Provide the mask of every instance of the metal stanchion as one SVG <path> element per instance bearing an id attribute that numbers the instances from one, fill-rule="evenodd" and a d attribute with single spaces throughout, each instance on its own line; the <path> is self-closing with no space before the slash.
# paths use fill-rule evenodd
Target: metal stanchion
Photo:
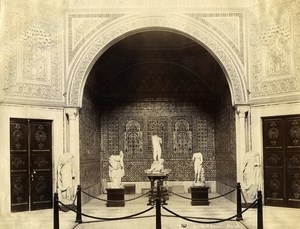
<path id="1" fill-rule="evenodd" d="M 53 228 L 55 229 L 59 229 L 59 212 L 58 197 L 58 193 L 54 193 L 53 204 L 54 205 L 53 208 Z"/>
<path id="2" fill-rule="evenodd" d="M 242 214 L 242 210 L 241 197 L 241 187 L 240 183 L 237 183 L 237 215 L 236 220 L 238 221 L 243 220 Z"/>
<path id="3" fill-rule="evenodd" d="M 77 209 L 76 218 L 75 222 L 78 223 L 82 223 L 81 207 L 81 187 L 82 186 L 78 185 L 77 190 Z"/>
<path id="4" fill-rule="evenodd" d="M 257 207 L 257 229 L 263 229 L 263 212 L 262 197 L 262 192 L 260 191 L 258 191 L 257 198 L 258 198 Z"/>
<path id="5" fill-rule="evenodd" d="M 157 180 L 157 188 L 156 205 L 156 229 L 161 229 L 161 199 L 160 180 Z"/>

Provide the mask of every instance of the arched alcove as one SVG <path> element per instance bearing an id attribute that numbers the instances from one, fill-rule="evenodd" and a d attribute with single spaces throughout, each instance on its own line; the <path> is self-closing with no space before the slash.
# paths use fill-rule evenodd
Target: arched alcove
<path id="1" fill-rule="evenodd" d="M 151 136 L 155 134 L 159 135 L 163 141 L 162 147 L 163 151 L 162 156 L 165 160 L 165 167 L 173 170 L 169 177 L 170 182 L 180 181 L 188 185 L 194 178 L 194 172 L 192 158 L 193 153 L 202 152 L 204 157 L 204 166 L 206 170 L 206 178 L 210 185 L 215 186 L 216 179 L 233 186 L 236 181 L 235 129 L 234 111 L 232 107 L 232 98 L 226 75 L 216 59 L 209 51 L 194 40 L 173 31 L 158 30 L 142 31 L 130 35 L 118 41 L 104 52 L 94 64 L 85 82 L 80 117 L 80 155 L 81 183 L 83 187 L 88 187 L 100 180 L 109 180 L 108 173 L 108 160 L 110 155 L 124 151 L 125 171 L 124 182 L 133 182 L 142 185 L 147 184 L 147 178 L 144 170 L 149 169 L 153 160 Z"/>
<path id="2" fill-rule="evenodd" d="M 193 39 L 208 50 L 215 58 L 223 68 L 229 87 L 231 94 L 232 104 L 246 104 L 248 99 L 246 91 L 244 69 L 241 60 L 235 51 L 230 45 L 230 41 L 226 40 L 221 34 L 216 33 L 210 24 L 188 18 L 182 15 L 167 15 L 169 16 L 159 15 L 144 16 L 138 15 L 131 15 L 118 18 L 107 24 L 107 26 L 101 30 L 95 30 L 93 34 L 87 40 L 79 55 L 75 56 L 69 67 L 68 73 L 69 77 L 67 93 L 67 106 L 80 107 L 82 103 L 82 97 L 85 83 L 90 71 L 97 60 L 107 49 L 120 40 L 132 34 L 144 31 L 154 30 L 169 31 L 177 33 Z"/>

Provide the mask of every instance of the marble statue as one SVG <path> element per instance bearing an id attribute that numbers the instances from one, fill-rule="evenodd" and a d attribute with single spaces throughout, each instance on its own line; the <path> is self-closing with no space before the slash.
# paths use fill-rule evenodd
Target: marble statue
<path id="1" fill-rule="evenodd" d="M 76 191 L 74 163 L 74 157 L 75 156 L 70 153 L 66 152 L 59 158 L 57 170 L 58 174 L 58 185 L 59 193 L 61 194 L 60 198 L 63 200 L 71 201 L 74 199 Z"/>
<path id="2" fill-rule="evenodd" d="M 119 155 L 111 155 L 109 159 L 109 176 L 112 183 L 111 184 L 111 188 L 121 188 L 122 186 L 121 179 L 124 175 L 124 166 L 123 157 L 124 155 L 122 151 L 120 151 Z"/>
<path id="3" fill-rule="evenodd" d="M 153 151 L 153 157 L 154 161 L 159 161 L 161 158 L 162 150 L 161 146 L 162 144 L 162 139 L 157 135 L 152 135 L 152 139 Z"/>
<path id="4" fill-rule="evenodd" d="M 160 173 L 164 168 L 164 159 L 161 158 L 160 160 L 156 161 L 153 162 L 150 169 L 145 170 L 146 173 Z"/>
<path id="5" fill-rule="evenodd" d="M 148 174 L 155 173 L 162 173 L 167 174 L 172 170 L 168 169 L 165 169 L 164 166 L 164 160 L 165 159 L 161 158 L 162 150 L 161 146 L 162 144 L 162 139 L 157 135 L 152 135 L 153 154 L 153 163 L 151 164 L 151 168 L 144 171 Z"/>
<path id="6" fill-rule="evenodd" d="M 242 174 L 243 172 L 242 188 L 245 192 L 246 196 L 250 200 L 255 200 L 257 195 L 257 191 L 260 190 L 260 162 L 260 157 L 259 153 L 253 151 L 250 151 L 246 152 L 243 165 L 243 169 Z"/>
<path id="7" fill-rule="evenodd" d="M 199 186 L 204 186 L 205 184 L 204 169 L 202 165 L 203 161 L 203 158 L 202 153 L 198 152 L 199 153 L 194 153 L 192 159 L 194 162 L 194 170 L 195 174 L 194 181 L 194 185 Z"/>

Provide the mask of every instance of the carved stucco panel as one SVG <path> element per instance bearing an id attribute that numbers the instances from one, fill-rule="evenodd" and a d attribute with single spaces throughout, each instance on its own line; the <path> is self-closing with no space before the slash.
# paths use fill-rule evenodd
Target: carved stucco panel
<path id="1" fill-rule="evenodd" d="M 299 18 L 300 2 L 289 3 L 291 2 L 281 5 L 273 6 L 269 8 L 264 8 L 260 10 L 260 15 L 254 12 L 250 12 L 249 40 L 250 68 L 250 99 L 272 98 L 285 95 L 300 95 L 300 72 L 298 67 L 300 50 L 297 44 L 300 42 L 299 31 Z M 284 10 L 279 11 L 279 8 Z"/>
<path id="2" fill-rule="evenodd" d="M 243 34 L 244 26 L 244 17 L 243 13 L 210 13 L 212 14 L 204 13 L 192 13 L 187 15 L 205 24 L 214 31 L 219 34 L 234 51 L 238 56 L 241 62 L 244 64 L 245 57 L 244 48 L 244 32 Z"/>
<path id="3" fill-rule="evenodd" d="M 94 31 L 95 34 L 92 39 L 88 40 L 87 50 L 85 50 L 85 55 L 81 56 L 74 56 L 74 63 L 70 66 L 68 76 L 73 76 L 69 83 L 69 90 L 68 104 L 74 106 L 80 106 L 83 88 L 85 80 L 92 66 L 93 61 L 102 53 L 100 52 L 114 41 L 123 37 L 127 34 L 139 30 L 152 28 L 156 28 L 173 31 L 178 31 L 196 39 L 210 49 L 222 64 L 226 71 L 232 95 L 232 99 L 233 103 L 247 103 L 247 98 L 245 94 L 245 86 L 242 78 L 244 77 L 244 70 L 238 56 L 228 43 L 221 37 L 212 32 L 212 28 L 209 27 L 209 22 L 204 24 L 198 21 L 193 20 L 186 16 L 173 14 L 164 16 L 158 15 L 151 15 L 147 16 L 137 15 L 131 15 L 122 17 L 113 21 L 105 26 L 105 29 Z"/>
<path id="4" fill-rule="evenodd" d="M 104 26 L 123 15 L 121 14 L 87 14 L 71 13 L 67 15 L 67 19 L 68 25 L 67 24 L 68 44 L 68 63 L 70 63 L 74 57 L 86 42 L 91 36 L 95 35 L 95 32 L 103 28 Z"/>
<path id="5" fill-rule="evenodd" d="M 59 101 L 63 101 L 63 69 L 62 65 L 63 57 L 61 42 L 62 38 L 60 23 L 56 15 L 52 13 L 50 9 L 19 5 L 18 11 L 8 7 L 4 14 L 7 15 L 4 19 L 4 30 L 7 38 L 4 44 L 5 49 L 4 56 L 4 97 L 12 99 L 37 99 Z"/>

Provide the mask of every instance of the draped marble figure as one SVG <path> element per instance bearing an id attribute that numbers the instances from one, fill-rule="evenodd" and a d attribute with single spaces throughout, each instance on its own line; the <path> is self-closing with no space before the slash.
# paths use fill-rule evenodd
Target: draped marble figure
<path id="1" fill-rule="evenodd" d="M 121 188 L 122 186 L 121 179 L 124 175 L 124 164 L 123 159 L 124 155 L 122 151 L 120 151 L 119 155 L 111 155 L 109 159 L 109 176 L 112 183 L 111 182 L 111 187 L 114 188 Z"/>
<path id="2" fill-rule="evenodd" d="M 248 151 L 250 152 L 246 152 L 244 160 L 243 169 L 242 173 L 243 173 L 242 187 L 245 191 L 246 195 L 250 201 L 256 199 L 257 191 L 260 190 L 260 162 L 260 158 L 259 153 L 252 151 Z"/>
<path id="3" fill-rule="evenodd" d="M 74 157 L 75 156 L 70 153 L 66 152 L 67 153 L 62 154 L 58 162 L 58 188 L 60 192 L 61 196 L 62 199 L 67 200 L 71 200 L 75 197 L 76 187 L 75 181 L 74 162 Z"/>

